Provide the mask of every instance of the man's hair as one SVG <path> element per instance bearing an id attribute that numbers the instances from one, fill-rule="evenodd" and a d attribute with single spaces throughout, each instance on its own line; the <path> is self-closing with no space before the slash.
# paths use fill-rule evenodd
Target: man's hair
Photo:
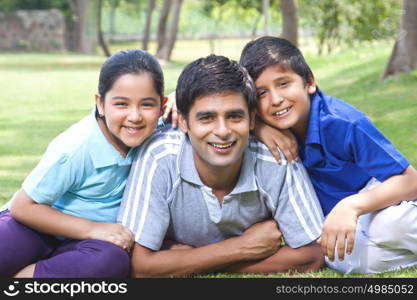
<path id="1" fill-rule="evenodd" d="M 255 82 L 262 72 L 269 67 L 273 66 L 277 66 L 283 70 L 291 70 L 300 76 L 303 80 L 305 85 L 311 82 L 313 78 L 313 74 L 310 68 L 306 62 L 300 50 L 290 42 L 288 40 L 276 37 L 266 36 L 250 42 L 245 46 L 242 52 L 240 60 L 240 64 L 245 67 Z"/>
<path id="2" fill-rule="evenodd" d="M 235 61 L 229 59 L 223 56 L 211 55 L 207 57 L 198 59 L 186 66 L 180 75 L 177 83 L 176 94 L 176 103 L 178 109 L 187 119 L 192 106 L 197 99 L 201 97 L 216 94 L 227 92 L 231 92 L 241 94 L 245 98 L 249 111 L 253 111 L 256 106 L 256 91 L 253 81 L 248 74 L 246 70 Z"/>

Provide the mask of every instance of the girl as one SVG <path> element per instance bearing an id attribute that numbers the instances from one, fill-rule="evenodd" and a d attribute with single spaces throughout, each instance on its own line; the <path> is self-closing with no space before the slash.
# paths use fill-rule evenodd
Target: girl
<path id="1" fill-rule="evenodd" d="M 96 107 L 93 113 L 72 126 L 53 140 L 48 147 L 40 162 L 25 180 L 21 188 L 13 197 L 9 209 L 0 213 L 0 277 L 123 277 L 127 275 L 130 263 L 128 251 L 133 243 L 133 235 L 127 228 L 115 223 L 119 206 L 136 148 L 155 130 L 161 111 L 161 103 L 163 95 L 163 74 L 157 61 L 149 53 L 139 50 L 120 51 L 108 59 L 103 65 L 100 72 L 98 92 L 95 96 Z"/>

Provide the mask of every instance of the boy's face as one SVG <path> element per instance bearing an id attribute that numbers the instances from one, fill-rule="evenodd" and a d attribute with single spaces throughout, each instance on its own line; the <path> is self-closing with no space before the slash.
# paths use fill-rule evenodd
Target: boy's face
<path id="1" fill-rule="evenodd" d="M 278 66 L 271 66 L 264 70 L 258 78 L 255 83 L 257 89 L 258 99 L 258 112 L 261 119 L 268 124 L 278 129 L 291 129 L 301 138 L 305 138 L 309 116 L 310 106 L 310 99 L 309 95 L 316 91 L 316 84 L 314 79 L 305 86 L 303 79 L 297 74 L 290 70 L 283 70 Z"/>
<path id="2" fill-rule="evenodd" d="M 179 125 L 182 131 L 188 134 L 194 153 L 194 159 L 197 169 L 202 177 L 205 175 L 200 172 L 209 172 L 214 169 L 240 166 L 241 161 L 244 152 L 248 144 L 249 132 L 253 127 L 254 113 L 249 114 L 248 107 L 243 95 L 230 92 L 215 94 L 203 96 L 197 99 L 192 106 L 188 116 L 188 120 L 181 114 L 179 114 Z"/>

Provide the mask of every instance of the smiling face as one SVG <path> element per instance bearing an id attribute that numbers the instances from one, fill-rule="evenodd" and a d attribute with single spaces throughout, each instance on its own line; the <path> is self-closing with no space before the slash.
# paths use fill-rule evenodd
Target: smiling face
<path id="1" fill-rule="evenodd" d="M 283 70 L 278 66 L 272 66 L 265 69 L 260 75 L 255 82 L 258 95 L 258 113 L 262 120 L 268 124 L 278 129 L 292 129 L 299 138 L 305 139 L 309 117 L 310 107 L 310 95 L 316 91 L 316 84 L 314 78 L 309 84 L 304 84 L 303 79 L 297 74 L 290 70 Z"/>
<path id="2" fill-rule="evenodd" d="M 179 115 L 179 124 L 182 131 L 187 133 L 193 148 L 195 164 L 200 176 L 203 178 L 206 172 L 212 172 L 213 169 L 221 169 L 228 168 L 239 171 L 244 152 L 248 144 L 249 132 L 253 125 L 253 118 L 254 114 L 249 113 L 247 104 L 243 95 L 231 92 L 203 96 L 194 101 L 186 120 L 182 114 Z"/>
<path id="3" fill-rule="evenodd" d="M 109 143 L 113 145 L 122 155 L 126 155 L 130 148 L 140 145 L 146 138 L 152 134 L 156 127 L 158 119 L 161 113 L 161 102 L 160 97 L 155 90 L 152 78 L 147 73 L 141 74 L 125 74 L 119 77 L 105 95 L 103 102 L 99 94 L 96 95 L 96 103 L 99 114 L 105 117 L 98 119 L 99 125 Z"/>

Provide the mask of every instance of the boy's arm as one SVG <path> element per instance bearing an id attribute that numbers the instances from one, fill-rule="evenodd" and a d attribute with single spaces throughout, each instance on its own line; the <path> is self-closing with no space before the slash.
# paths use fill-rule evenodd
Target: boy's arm
<path id="1" fill-rule="evenodd" d="M 376 211 L 405 200 L 413 200 L 417 198 L 417 172 L 410 164 L 402 174 L 392 176 L 381 183 L 374 188 L 345 198 L 334 207 L 325 220 L 322 235 L 319 241 L 322 247 L 323 253 L 328 256 L 332 262 L 334 258 L 335 247 L 337 247 L 339 259 L 343 260 L 345 252 L 345 241 L 347 244 L 346 253 L 350 254 L 353 250 L 357 219 L 361 215 L 371 212 Z"/>
<path id="2" fill-rule="evenodd" d="M 242 262 L 228 266 L 223 270 L 232 273 L 271 273 L 295 271 L 296 272 L 310 272 L 317 271 L 324 266 L 324 257 L 321 248 L 316 242 L 313 242 L 308 245 L 294 249 L 287 246 L 283 246 L 274 254 L 264 259 L 256 261 Z"/>
<path id="3" fill-rule="evenodd" d="M 290 162 L 292 162 L 298 159 L 298 148 L 297 141 L 293 133 L 289 130 L 279 130 L 267 124 L 257 116 L 255 123 L 255 127 L 253 131 L 253 135 L 263 143 L 265 144 L 271 153 L 278 162 L 281 163 L 280 151 L 284 154 L 285 158 Z"/>
<path id="4" fill-rule="evenodd" d="M 29 227 L 41 232 L 48 234 L 81 240 L 86 239 L 98 239 L 110 242 L 126 249 L 130 248 L 133 241 L 132 233 L 126 228 L 118 224 L 93 222 L 86 219 L 66 214 L 54 209 L 48 205 L 37 203 L 30 198 L 22 188 L 13 197 L 10 208 L 13 218 Z"/>
<path id="5" fill-rule="evenodd" d="M 279 247 L 280 234 L 277 228 L 275 221 L 269 220 L 254 225 L 247 229 L 241 236 L 232 238 L 198 248 L 187 249 L 183 250 L 167 250 L 153 251 L 136 243 L 132 257 L 132 272 L 134 277 L 178 277 L 192 274 L 209 272 L 221 269 L 233 263 L 252 260 L 258 260 L 273 255 Z"/>

